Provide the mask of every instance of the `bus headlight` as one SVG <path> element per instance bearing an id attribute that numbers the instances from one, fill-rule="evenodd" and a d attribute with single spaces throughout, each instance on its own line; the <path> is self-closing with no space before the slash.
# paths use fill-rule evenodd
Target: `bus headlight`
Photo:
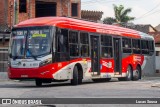
<path id="1" fill-rule="evenodd" d="M 45 60 L 41 62 L 40 62 L 39 66 L 41 67 L 47 65 L 47 64 L 51 64 L 52 62 L 52 58 L 50 58 Z"/>
<path id="2" fill-rule="evenodd" d="M 8 64 L 8 67 L 11 67 L 11 62 L 9 60 L 7 64 Z"/>

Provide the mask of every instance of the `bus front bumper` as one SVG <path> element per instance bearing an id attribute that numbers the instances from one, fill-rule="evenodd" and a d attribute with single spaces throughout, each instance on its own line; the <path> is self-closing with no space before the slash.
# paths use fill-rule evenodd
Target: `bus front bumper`
<path id="1" fill-rule="evenodd" d="M 9 67 L 8 70 L 8 77 L 11 79 L 34 79 L 38 78 L 45 79 L 51 79 L 55 78 L 53 76 L 54 71 L 51 66 L 43 66 L 45 67 L 33 68 L 15 68 Z"/>

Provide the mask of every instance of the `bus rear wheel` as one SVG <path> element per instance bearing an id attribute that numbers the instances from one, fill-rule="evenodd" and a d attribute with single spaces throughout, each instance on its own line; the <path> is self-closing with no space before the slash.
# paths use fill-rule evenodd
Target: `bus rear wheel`
<path id="1" fill-rule="evenodd" d="M 140 72 L 141 74 L 141 69 L 138 65 L 134 74 L 133 79 L 135 81 L 139 80 L 141 75 Z"/>
<path id="2" fill-rule="evenodd" d="M 126 77 L 123 77 L 117 79 L 120 81 L 128 81 L 132 80 L 133 74 L 131 66 L 129 65 L 127 68 Z"/>
<path id="3" fill-rule="evenodd" d="M 42 80 L 40 79 L 36 79 L 35 82 L 36 86 L 40 87 L 41 85 L 42 87 Z"/>

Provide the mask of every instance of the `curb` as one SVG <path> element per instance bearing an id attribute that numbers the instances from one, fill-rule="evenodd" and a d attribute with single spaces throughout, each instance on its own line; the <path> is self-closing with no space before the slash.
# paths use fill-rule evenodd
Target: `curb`
<path id="1" fill-rule="evenodd" d="M 156 87 L 160 88 L 160 83 L 156 83 L 152 85 L 150 86 L 152 87 Z"/>

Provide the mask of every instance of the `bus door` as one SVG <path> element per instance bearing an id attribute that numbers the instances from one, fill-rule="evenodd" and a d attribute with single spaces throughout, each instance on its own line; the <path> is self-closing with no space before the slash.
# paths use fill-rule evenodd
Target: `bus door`
<path id="1" fill-rule="evenodd" d="M 121 64 L 122 60 L 121 62 L 122 58 L 121 47 L 121 39 L 119 38 L 113 38 L 114 50 L 114 70 L 115 74 L 119 74 L 117 75 L 121 74 L 122 66 L 122 62 Z"/>
<path id="2" fill-rule="evenodd" d="M 91 45 L 91 69 L 92 75 L 100 75 L 100 36 L 92 35 L 90 35 Z"/>

